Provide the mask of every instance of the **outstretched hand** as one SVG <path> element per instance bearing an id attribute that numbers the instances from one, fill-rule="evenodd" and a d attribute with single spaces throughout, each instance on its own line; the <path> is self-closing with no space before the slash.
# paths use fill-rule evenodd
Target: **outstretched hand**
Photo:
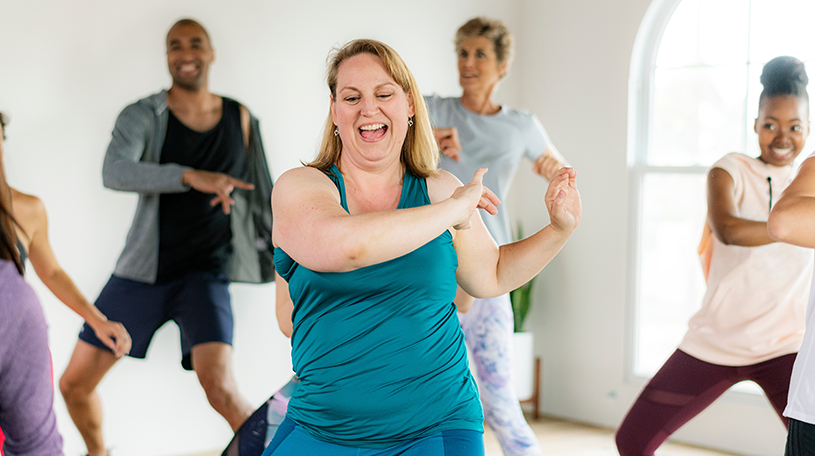
<path id="1" fill-rule="evenodd" d="M 111 349 L 117 358 L 129 354 L 132 342 L 129 334 L 123 325 L 119 322 L 103 321 L 93 326 L 96 337 L 110 349 Z"/>
<path id="2" fill-rule="evenodd" d="M 561 168 L 556 176 L 551 180 L 545 196 L 545 203 L 549 213 L 551 226 L 558 231 L 570 233 L 579 225 L 582 214 L 582 204 L 580 195 L 577 188 L 576 179 L 576 171 L 572 168 Z"/>
<path id="3" fill-rule="evenodd" d="M 498 214 L 496 206 L 501 204 L 500 199 L 489 189 L 482 184 L 483 176 L 489 170 L 486 168 L 480 168 L 474 174 L 472 182 L 457 188 L 451 197 L 453 199 L 458 199 L 467 202 L 466 210 L 458 223 L 454 224 L 454 229 L 459 230 L 470 228 L 470 221 L 474 213 L 478 209 L 483 209 L 492 215 Z"/>
<path id="4" fill-rule="evenodd" d="M 457 129 L 454 127 L 447 127 L 443 128 L 434 128 L 433 130 L 434 136 L 438 144 L 441 153 L 455 161 L 460 161 L 459 153 L 461 150 L 461 146 L 458 135 Z"/>
<path id="5" fill-rule="evenodd" d="M 254 185 L 232 177 L 226 174 L 199 170 L 188 170 L 183 173 L 182 183 L 191 187 L 203 193 L 209 193 L 217 195 L 210 202 L 211 207 L 221 204 L 224 213 L 229 215 L 231 206 L 236 202 L 229 196 L 235 187 L 248 190 L 254 190 Z"/>

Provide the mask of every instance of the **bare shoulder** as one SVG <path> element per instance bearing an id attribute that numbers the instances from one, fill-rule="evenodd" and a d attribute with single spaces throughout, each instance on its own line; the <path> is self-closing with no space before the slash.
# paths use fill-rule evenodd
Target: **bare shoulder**
<path id="1" fill-rule="evenodd" d="M 306 166 L 291 169 L 283 173 L 276 181 L 273 189 L 272 198 L 273 203 L 291 199 L 295 199 L 301 201 L 311 195 L 327 192 L 339 198 L 339 194 L 331 179 L 321 171 L 315 168 Z"/>
<path id="2" fill-rule="evenodd" d="M 45 207 L 41 199 L 33 195 L 22 193 L 11 187 L 12 211 L 14 217 L 20 225 L 20 226 L 27 235 L 31 236 L 48 222 Z"/>
<path id="3" fill-rule="evenodd" d="M 36 196 L 20 192 L 12 187 L 11 189 L 12 207 L 13 214 L 21 223 L 25 220 L 35 217 L 37 218 L 45 215 L 45 208 L 41 199 Z"/>
<path id="4" fill-rule="evenodd" d="M 444 170 L 439 170 L 437 175 L 432 177 L 427 178 L 426 182 L 431 203 L 436 203 L 444 200 L 448 198 L 452 195 L 456 188 L 461 187 L 462 183 L 452 174 Z"/>

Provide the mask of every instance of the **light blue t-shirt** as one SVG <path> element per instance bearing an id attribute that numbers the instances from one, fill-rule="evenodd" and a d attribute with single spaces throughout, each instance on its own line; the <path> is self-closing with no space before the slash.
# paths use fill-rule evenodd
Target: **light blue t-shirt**
<path id="1" fill-rule="evenodd" d="M 456 292 L 457 255 L 453 247 L 451 234 L 446 230 L 435 239 L 407 254 L 389 261 L 342 273 L 319 273 L 298 264 L 280 248 L 275 249 L 275 266 L 282 277 L 287 280 L 293 303 L 292 364 L 300 381 L 289 403 L 287 416 L 312 436 L 321 440 L 352 447 L 387 447 L 445 430 L 459 429 L 483 432 L 483 415 L 476 386 L 468 366 L 466 347 L 453 302 Z M 423 206 L 430 203 L 425 180 L 405 173 L 399 209 Z M 338 168 L 334 167 L 332 179 L 338 187 L 343 208 L 347 211 L 344 183 Z"/>
<path id="2" fill-rule="evenodd" d="M 474 172 L 481 167 L 490 168 L 482 182 L 504 202 L 519 165 L 524 156 L 533 161 L 541 156 L 549 144 L 548 136 L 537 117 L 529 112 L 504 106 L 496 115 L 480 115 L 466 109 L 461 103 L 460 98 L 444 98 L 434 95 L 425 97 L 433 128 L 457 127 L 462 149 L 459 154 L 461 161 L 457 162 L 443 155 L 439 166 L 454 175 L 464 183 L 471 182 Z M 513 241 L 506 207 L 501 204 L 496 215 L 481 215 L 488 229 L 499 246 Z"/>

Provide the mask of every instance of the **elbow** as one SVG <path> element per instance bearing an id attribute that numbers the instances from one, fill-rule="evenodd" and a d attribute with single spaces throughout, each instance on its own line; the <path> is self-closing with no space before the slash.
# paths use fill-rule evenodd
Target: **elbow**
<path id="1" fill-rule="evenodd" d="M 284 335 L 285 337 L 290 338 L 291 338 L 293 330 L 292 324 L 290 320 L 288 321 L 283 321 L 279 319 L 278 320 L 278 325 L 280 330 Z"/>
<path id="2" fill-rule="evenodd" d="M 114 190 L 123 190 L 123 186 L 120 179 L 116 178 L 117 174 L 115 165 L 106 161 L 103 165 L 102 175 L 103 187 Z"/>
<path id="3" fill-rule="evenodd" d="M 779 211 L 773 211 L 768 219 L 767 226 L 769 236 L 776 241 L 783 242 L 789 241 L 792 233 L 791 224 L 783 212 Z"/>
<path id="4" fill-rule="evenodd" d="M 713 233 L 719 241 L 726 245 L 739 245 L 737 234 L 738 230 L 728 225 L 719 226 L 715 226 L 711 225 Z"/>

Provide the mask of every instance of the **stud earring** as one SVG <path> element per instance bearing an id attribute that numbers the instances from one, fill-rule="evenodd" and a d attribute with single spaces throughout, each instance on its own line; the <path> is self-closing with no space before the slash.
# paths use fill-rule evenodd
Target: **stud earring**
<path id="1" fill-rule="evenodd" d="M 334 136 L 338 136 L 339 134 L 338 127 L 335 127 L 334 134 Z"/>
<path id="2" fill-rule="evenodd" d="M 408 119 L 408 126 L 411 127 L 414 125 L 414 122 L 412 117 L 411 117 L 409 118 Z"/>

